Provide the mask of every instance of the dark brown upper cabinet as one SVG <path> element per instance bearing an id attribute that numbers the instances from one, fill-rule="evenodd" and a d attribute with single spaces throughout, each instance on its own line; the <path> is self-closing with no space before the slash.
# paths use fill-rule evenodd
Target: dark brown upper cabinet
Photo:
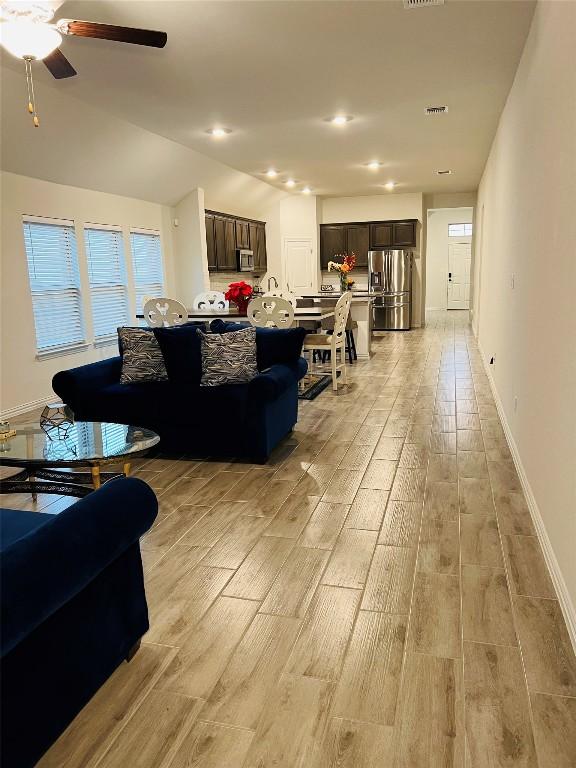
<path id="1" fill-rule="evenodd" d="M 251 249 L 254 253 L 255 271 L 265 271 L 267 265 L 265 223 L 255 220 L 245 219 L 213 211 L 206 211 L 205 217 L 208 266 L 209 271 L 223 271 L 234 272 L 238 271 L 237 254 L 237 249 Z"/>
<path id="2" fill-rule="evenodd" d="M 328 269 L 328 262 L 334 260 L 336 256 L 346 253 L 347 243 L 347 225 L 339 224 L 335 225 L 321 225 L 321 269 Z"/>
<path id="3" fill-rule="evenodd" d="M 234 219 L 225 219 L 225 249 L 222 262 L 220 258 L 220 254 L 218 254 L 218 268 L 225 271 L 237 271 L 236 244 L 236 228 Z"/>
<path id="4" fill-rule="evenodd" d="M 235 223 L 236 243 L 236 248 L 241 249 L 248 249 L 250 245 L 249 232 L 249 222 L 242 220 L 236 219 Z"/>
<path id="5" fill-rule="evenodd" d="M 416 244 L 416 221 L 407 221 L 405 222 L 393 222 L 393 243 L 395 247 L 405 246 L 408 247 L 414 247 Z"/>
<path id="6" fill-rule="evenodd" d="M 346 252 L 350 254 L 353 253 L 356 255 L 356 267 L 366 268 L 368 264 L 369 238 L 369 224 L 359 224 L 357 225 L 350 225 L 346 227 L 346 235 L 347 241 Z"/>
<path id="7" fill-rule="evenodd" d="M 256 225 L 256 247 L 250 246 L 254 253 L 254 272 L 261 272 L 266 271 L 267 265 L 266 238 L 265 226 L 262 222 Z"/>
<path id="8" fill-rule="evenodd" d="M 213 271 L 217 270 L 216 246 L 215 235 L 215 216 L 207 214 L 205 218 L 206 232 L 207 254 L 208 267 L 209 271 Z"/>
<path id="9" fill-rule="evenodd" d="M 370 250 L 376 250 L 393 247 L 393 224 L 388 222 L 375 222 L 370 224 Z"/>

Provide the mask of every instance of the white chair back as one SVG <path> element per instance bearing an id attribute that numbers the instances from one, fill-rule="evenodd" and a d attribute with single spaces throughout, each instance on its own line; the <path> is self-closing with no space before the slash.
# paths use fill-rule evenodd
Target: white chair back
<path id="1" fill-rule="evenodd" d="M 288 291 L 275 290 L 273 291 L 269 291 L 263 294 L 264 297 L 273 297 L 282 298 L 290 302 L 290 303 L 295 309 L 297 306 L 297 299 L 296 295 Z"/>
<path id="2" fill-rule="evenodd" d="M 345 291 L 338 300 L 334 309 L 334 318 L 333 341 L 333 345 L 338 343 L 345 337 L 346 326 L 350 309 L 352 296 L 351 291 Z"/>
<path id="3" fill-rule="evenodd" d="M 188 321 L 188 312 L 185 306 L 176 300 L 165 297 L 160 297 L 147 300 L 144 305 L 143 312 L 147 325 L 151 327 L 169 327 L 183 324 Z"/>
<path id="4" fill-rule="evenodd" d="M 198 294 L 193 301 L 193 309 L 199 311 L 228 311 L 229 307 L 229 302 L 226 300 L 223 292 L 215 291 L 209 291 Z"/>
<path id="5" fill-rule="evenodd" d="M 251 325 L 255 327 L 265 327 L 288 328 L 292 325 L 294 318 L 294 306 L 286 299 L 281 297 L 271 296 L 263 296 L 253 299 L 249 304 L 247 310 L 247 318 Z"/>

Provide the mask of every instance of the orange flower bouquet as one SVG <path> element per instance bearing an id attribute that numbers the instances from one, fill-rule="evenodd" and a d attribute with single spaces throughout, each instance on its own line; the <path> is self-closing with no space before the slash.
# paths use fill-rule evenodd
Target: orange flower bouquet
<path id="1" fill-rule="evenodd" d="M 353 251 L 351 254 L 339 255 L 336 256 L 337 258 L 342 257 L 342 262 L 329 261 L 328 266 L 328 271 L 335 271 L 339 272 L 340 288 L 342 292 L 351 288 L 354 283 L 353 279 L 348 274 L 354 269 L 356 262 L 356 256 Z"/>

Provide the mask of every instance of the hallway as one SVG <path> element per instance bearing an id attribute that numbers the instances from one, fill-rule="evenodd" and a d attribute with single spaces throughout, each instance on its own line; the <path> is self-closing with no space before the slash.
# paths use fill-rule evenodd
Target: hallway
<path id="1" fill-rule="evenodd" d="M 302 403 L 297 429 L 267 466 L 161 459 L 143 460 L 137 473 L 155 489 L 161 506 L 158 521 L 142 542 L 152 627 L 133 662 L 122 665 L 40 763 L 43 768 L 346 768 L 487 768 L 569 768 L 576 761 L 576 661 L 465 311 L 430 312 L 426 329 L 378 336 L 372 360 L 352 366 L 350 387 Z M 44 496 L 44 511 L 58 511 L 70 501 Z M 25 497 L 5 498 L 6 506 L 31 504 Z"/>

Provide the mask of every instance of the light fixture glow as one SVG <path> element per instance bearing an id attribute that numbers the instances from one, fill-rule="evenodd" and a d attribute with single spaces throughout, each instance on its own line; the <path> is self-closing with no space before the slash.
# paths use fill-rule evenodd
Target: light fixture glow
<path id="1" fill-rule="evenodd" d="M 285 183 L 287 187 L 293 188 L 296 184 L 295 180 L 291 178 L 288 178 Z"/>
<path id="2" fill-rule="evenodd" d="M 307 186 L 302 189 L 302 193 L 307 195 L 311 194 L 312 191 L 310 187 Z"/>
<path id="3" fill-rule="evenodd" d="M 391 181 L 390 181 L 383 185 L 385 189 L 389 190 L 390 191 L 394 189 L 396 185 L 395 182 Z"/>
<path id="4" fill-rule="evenodd" d="M 222 138 L 228 135 L 232 132 L 230 129 L 218 127 L 213 127 L 215 128 L 208 129 L 207 132 L 210 135 L 215 138 Z"/>
<path id="5" fill-rule="evenodd" d="M 326 121 L 336 126 L 343 126 L 354 119 L 352 115 L 344 115 L 340 114 L 326 119 Z"/>
<path id="6" fill-rule="evenodd" d="M 383 164 L 381 162 L 377 161 L 372 161 L 368 163 L 367 162 L 367 167 L 371 170 L 377 170 L 381 168 Z"/>
<path id="7" fill-rule="evenodd" d="M 273 168 L 271 168 L 266 171 L 266 176 L 270 178 L 276 178 L 278 175 L 278 171 Z"/>
<path id="8" fill-rule="evenodd" d="M 29 21 L 24 19 L 14 21 L 5 22 L 0 25 L 0 42 L 7 51 L 18 58 L 41 60 L 58 48 L 62 41 L 62 37 L 58 31 L 48 24 Z"/>

